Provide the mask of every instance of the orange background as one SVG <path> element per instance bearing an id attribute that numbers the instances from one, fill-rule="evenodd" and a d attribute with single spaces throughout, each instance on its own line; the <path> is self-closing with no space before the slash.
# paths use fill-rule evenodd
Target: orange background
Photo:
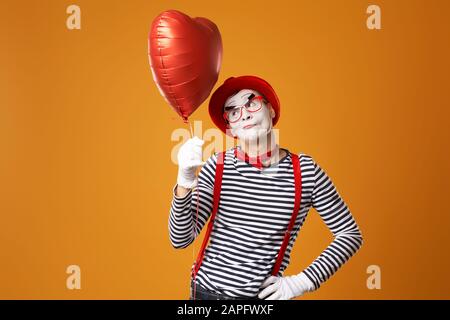
<path id="1" fill-rule="evenodd" d="M 362 230 L 365 242 L 361 250 L 316 292 L 305 295 L 300 299 L 407 299 L 450 298 L 450 249 L 448 195 L 450 179 L 449 168 L 449 44 L 448 1 L 102 1 L 10 1 L 3 1 L 0 16 L 1 51 L 0 56 L 0 299 L 185 299 L 189 294 L 189 269 L 200 246 L 200 240 L 186 250 L 175 250 L 170 245 L 167 226 L 172 188 L 176 181 L 177 166 L 171 161 L 172 148 L 179 143 L 171 140 L 171 133 L 178 128 L 188 128 L 161 97 L 151 77 L 147 54 L 147 36 L 152 19 L 164 10 L 177 9 L 191 16 L 207 17 L 218 25 L 223 38 L 224 54 L 218 86 L 229 76 L 252 74 L 268 79 L 281 99 L 280 144 L 292 151 L 310 154 L 330 175 Z M 287 275 L 297 273 L 310 264 L 331 241 L 331 234 L 312 208 L 294 249 Z M 366 9 L 371 3 L 381 6 L 382 30 L 367 30 Z M 81 290 L 67 290 L 66 285 L 66 267 L 72 263 L 81 267 Z M 75 3 L 81 7 L 81 30 L 68 30 L 66 7 Z M 377 264 L 381 269 L 381 290 L 368 290 L 366 267 Z M 214 127 L 207 113 L 207 100 L 190 118 L 202 122 L 203 130 Z"/>

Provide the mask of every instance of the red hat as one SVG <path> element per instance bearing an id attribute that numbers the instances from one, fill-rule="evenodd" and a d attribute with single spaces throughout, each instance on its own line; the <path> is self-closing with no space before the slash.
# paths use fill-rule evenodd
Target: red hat
<path id="1" fill-rule="evenodd" d="M 223 108 L 226 100 L 232 95 L 243 89 L 252 89 L 257 91 L 265 97 L 272 106 L 275 112 L 275 116 L 272 120 L 272 124 L 275 125 L 279 119 L 280 113 L 280 102 L 273 88 L 267 81 L 255 76 L 242 76 L 238 77 L 231 77 L 225 80 L 225 81 L 213 94 L 209 102 L 209 113 L 212 120 L 217 127 L 226 134 L 227 124 L 223 116 Z"/>

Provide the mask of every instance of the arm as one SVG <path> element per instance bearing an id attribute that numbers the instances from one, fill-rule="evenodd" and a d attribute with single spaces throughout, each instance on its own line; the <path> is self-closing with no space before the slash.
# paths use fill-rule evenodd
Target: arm
<path id="1" fill-rule="evenodd" d="M 176 185 L 176 187 L 174 191 L 175 191 L 175 195 L 180 198 L 184 197 L 191 189 L 190 188 L 186 188 L 178 185 Z"/>
<path id="2" fill-rule="evenodd" d="M 211 213 L 213 206 L 213 194 L 215 171 L 217 155 L 215 154 L 206 161 L 199 174 L 197 185 L 192 188 L 185 188 L 175 185 L 173 189 L 173 197 L 171 205 L 168 224 L 170 241 L 174 248 L 186 248 L 192 243 L 201 231 L 206 223 Z M 197 201 L 198 203 L 198 217 L 197 214 Z"/>
<path id="3" fill-rule="evenodd" d="M 303 293 L 317 290 L 321 284 L 331 277 L 337 270 L 357 252 L 362 245 L 363 240 L 362 235 L 353 217 L 344 201 L 340 196 L 331 179 L 319 165 L 314 162 L 314 167 L 315 183 L 312 194 L 312 205 L 319 214 L 331 232 L 333 233 L 334 239 L 331 243 L 305 270 L 294 276 L 278 277 L 272 276 L 266 279 L 262 286 L 265 289 L 259 294 L 260 298 L 264 298 L 268 296 L 267 300 L 282 299 L 291 299 L 303 295 Z"/>
<path id="4" fill-rule="evenodd" d="M 339 194 L 331 179 L 321 167 L 316 163 L 314 163 L 315 173 L 315 185 L 312 194 L 312 205 L 334 236 L 333 240 L 325 250 L 302 272 L 314 283 L 315 289 L 319 288 L 321 284 L 331 277 L 346 262 L 359 250 L 363 242 L 363 237 L 348 207 Z"/>

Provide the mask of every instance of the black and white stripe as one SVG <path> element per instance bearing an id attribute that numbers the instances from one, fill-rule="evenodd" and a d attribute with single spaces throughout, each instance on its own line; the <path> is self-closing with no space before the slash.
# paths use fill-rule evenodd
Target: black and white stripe
<path id="1" fill-rule="evenodd" d="M 204 259 L 197 275 L 197 282 L 215 292 L 232 296 L 251 297 L 256 296 L 263 281 L 270 275 L 291 216 L 294 205 L 294 178 L 291 157 L 289 153 L 277 164 L 261 170 L 235 157 L 233 148 L 226 151 L 220 204 Z M 327 248 L 303 271 L 314 284 L 316 289 L 342 266 L 362 246 L 362 235 L 348 208 L 325 171 L 309 155 L 299 154 L 302 176 L 302 194 L 300 210 L 278 275 L 282 276 L 289 263 L 292 247 L 311 207 L 317 211 L 335 237 Z M 183 197 L 178 197 L 173 194 L 169 218 L 169 234 L 172 245 L 176 248 L 186 248 L 192 243 L 205 225 L 212 211 L 214 181 L 217 152 L 206 161 L 199 174 L 198 185 Z"/>

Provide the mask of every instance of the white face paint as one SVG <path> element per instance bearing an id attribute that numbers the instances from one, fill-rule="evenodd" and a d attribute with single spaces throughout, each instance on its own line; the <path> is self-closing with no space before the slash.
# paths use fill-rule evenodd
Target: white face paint
<path id="1" fill-rule="evenodd" d="M 253 141 L 264 136 L 267 136 L 272 129 L 272 119 L 276 116 L 270 104 L 263 101 L 263 105 L 261 109 L 255 112 L 248 112 L 244 106 L 241 117 L 237 122 L 229 123 L 229 127 L 233 136 L 237 136 L 240 140 Z M 228 98 L 225 102 L 224 107 L 235 106 L 242 106 L 246 104 L 250 95 L 260 96 L 261 95 L 258 91 L 250 89 L 243 89 L 236 94 Z"/>

